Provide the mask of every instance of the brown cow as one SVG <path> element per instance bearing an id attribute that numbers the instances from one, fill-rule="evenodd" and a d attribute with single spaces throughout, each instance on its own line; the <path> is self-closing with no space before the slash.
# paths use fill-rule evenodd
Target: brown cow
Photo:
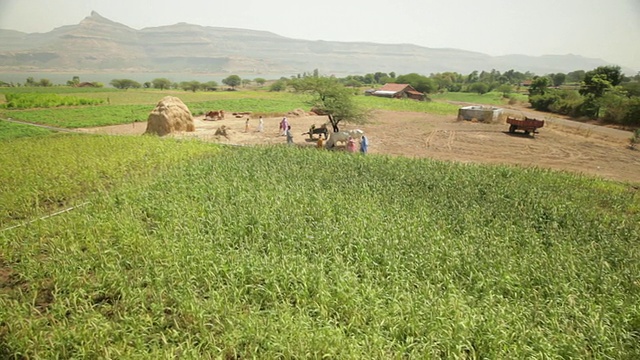
<path id="1" fill-rule="evenodd" d="M 216 120 L 220 120 L 224 119 L 224 111 L 222 110 L 218 110 L 220 111 L 210 111 L 205 114 L 206 118 L 207 119 Z"/>

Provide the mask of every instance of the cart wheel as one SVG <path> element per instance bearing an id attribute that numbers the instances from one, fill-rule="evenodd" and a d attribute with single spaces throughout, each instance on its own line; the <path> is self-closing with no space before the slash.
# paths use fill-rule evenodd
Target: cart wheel
<path id="1" fill-rule="evenodd" d="M 515 133 L 515 131 L 517 127 L 518 126 L 511 124 L 513 125 L 510 125 L 509 129 L 509 133 Z"/>
<path id="2" fill-rule="evenodd" d="M 525 130 L 524 132 L 526 135 L 530 135 L 530 131 L 529 130 Z"/>

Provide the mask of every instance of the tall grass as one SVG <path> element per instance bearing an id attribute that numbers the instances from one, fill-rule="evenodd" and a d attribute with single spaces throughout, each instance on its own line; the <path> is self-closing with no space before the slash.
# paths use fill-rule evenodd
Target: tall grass
<path id="1" fill-rule="evenodd" d="M 366 156 L 282 147 L 230 148 L 161 169 L 151 182 L 129 181 L 110 190 L 83 194 L 92 203 L 73 212 L 0 233 L 0 266 L 6 275 L 0 294 L 0 355 L 30 358 L 217 358 L 557 358 L 637 358 L 640 354 L 640 254 L 636 243 L 640 236 L 640 199 L 634 190 L 620 184 L 543 170 L 454 164 L 427 160 Z M 150 140 L 139 145 L 131 160 L 143 158 L 151 151 L 169 155 L 183 151 L 164 142 Z M 35 163 L 14 164 L 14 172 L 34 171 Z M 58 164 L 66 166 L 76 160 L 65 155 Z M 104 138 L 88 138 L 85 143 L 102 142 Z"/>

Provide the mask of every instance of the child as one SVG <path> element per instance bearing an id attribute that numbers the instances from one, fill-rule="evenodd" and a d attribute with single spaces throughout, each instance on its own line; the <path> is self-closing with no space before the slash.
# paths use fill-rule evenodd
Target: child
<path id="1" fill-rule="evenodd" d="M 348 139 L 347 147 L 347 151 L 350 152 L 355 153 L 356 151 L 356 146 L 355 141 L 351 135 Z"/>

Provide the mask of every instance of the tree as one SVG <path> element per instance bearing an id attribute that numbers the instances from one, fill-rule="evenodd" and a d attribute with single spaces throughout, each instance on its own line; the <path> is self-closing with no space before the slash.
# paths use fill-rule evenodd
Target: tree
<path id="1" fill-rule="evenodd" d="M 42 78 L 44 79 L 40 79 L 39 84 L 39 86 L 45 87 L 49 87 L 53 85 L 49 79 Z"/>
<path id="2" fill-rule="evenodd" d="M 537 95 L 544 95 L 548 90 L 548 88 L 550 84 L 550 79 L 547 77 L 541 77 L 535 76 L 537 77 L 534 77 L 531 84 L 529 88 L 529 97 Z"/>
<path id="3" fill-rule="evenodd" d="M 254 80 L 259 86 L 263 86 L 266 82 L 266 79 L 262 78 L 255 78 Z"/>
<path id="4" fill-rule="evenodd" d="M 114 79 L 109 83 L 114 87 L 119 89 L 140 88 L 141 84 L 133 80 L 129 79 Z"/>
<path id="5" fill-rule="evenodd" d="M 416 90 L 423 93 L 428 94 L 434 92 L 437 88 L 436 82 L 434 80 L 422 75 L 415 73 L 409 73 L 411 74 L 402 75 L 398 76 L 395 81 L 397 83 L 404 84 L 408 84 L 412 86 Z"/>
<path id="6" fill-rule="evenodd" d="M 590 94 L 596 97 L 602 97 L 605 91 L 615 86 L 619 85 L 622 81 L 623 75 L 619 66 L 601 66 L 586 73 L 583 80 L 579 91 L 581 95 L 586 95 Z"/>
<path id="7" fill-rule="evenodd" d="M 208 91 L 215 91 L 217 90 L 218 84 L 216 81 L 209 81 L 207 82 L 202 84 L 202 89 L 204 89 Z"/>
<path id="8" fill-rule="evenodd" d="M 179 87 L 186 91 L 190 91 L 195 92 L 199 89 L 200 89 L 202 85 L 199 81 L 194 80 L 190 81 L 181 82 Z"/>
<path id="9" fill-rule="evenodd" d="M 586 74 L 584 70 L 577 70 L 575 71 L 569 72 L 567 75 L 566 81 L 572 83 L 578 83 L 582 82 Z"/>
<path id="10" fill-rule="evenodd" d="M 288 80 L 281 80 L 283 79 L 276 81 L 270 85 L 272 86 L 269 87 L 269 91 L 274 92 L 278 92 L 282 91 L 286 89 L 287 83 Z"/>
<path id="11" fill-rule="evenodd" d="M 326 114 L 328 117 L 334 132 L 339 132 L 339 123 L 345 121 L 360 124 L 365 122 L 368 114 L 366 110 L 359 108 L 353 100 L 354 95 L 352 90 L 345 88 L 336 78 L 322 77 L 308 77 L 296 80 L 291 84 L 297 92 L 311 94 L 313 97 L 309 104 L 319 113 Z"/>
<path id="12" fill-rule="evenodd" d="M 235 89 L 236 86 L 240 85 L 242 81 L 240 77 L 237 75 L 231 75 L 226 78 L 222 80 L 222 83 L 229 86 L 234 89 Z"/>
<path id="13" fill-rule="evenodd" d="M 169 89 L 172 83 L 170 79 L 164 78 L 157 78 L 152 80 L 153 88 L 162 90 Z"/>
<path id="14" fill-rule="evenodd" d="M 513 91 L 513 89 L 511 85 L 507 84 L 502 84 L 504 85 L 501 85 L 496 89 L 497 91 L 502 93 L 504 98 L 507 98 Z"/>
<path id="15" fill-rule="evenodd" d="M 553 86 L 557 87 L 565 83 L 567 77 L 565 74 L 561 73 L 557 73 L 555 74 L 551 74 L 550 76 L 553 83 Z"/>
<path id="16" fill-rule="evenodd" d="M 248 79 L 242 79 L 241 82 L 243 87 L 247 86 L 247 85 L 251 84 L 252 80 Z"/>
<path id="17" fill-rule="evenodd" d="M 483 82 L 475 82 L 469 86 L 469 91 L 472 92 L 478 93 L 478 94 L 482 95 L 488 92 L 489 90 L 489 85 Z"/>
<path id="18" fill-rule="evenodd" d="M 80 77 L 78 76 L 73 76 L 72 79 L 67 81 L 67 85 L 70 86 L 74 86 L 74 87 L 79 85 L 80 81 Z"/>

